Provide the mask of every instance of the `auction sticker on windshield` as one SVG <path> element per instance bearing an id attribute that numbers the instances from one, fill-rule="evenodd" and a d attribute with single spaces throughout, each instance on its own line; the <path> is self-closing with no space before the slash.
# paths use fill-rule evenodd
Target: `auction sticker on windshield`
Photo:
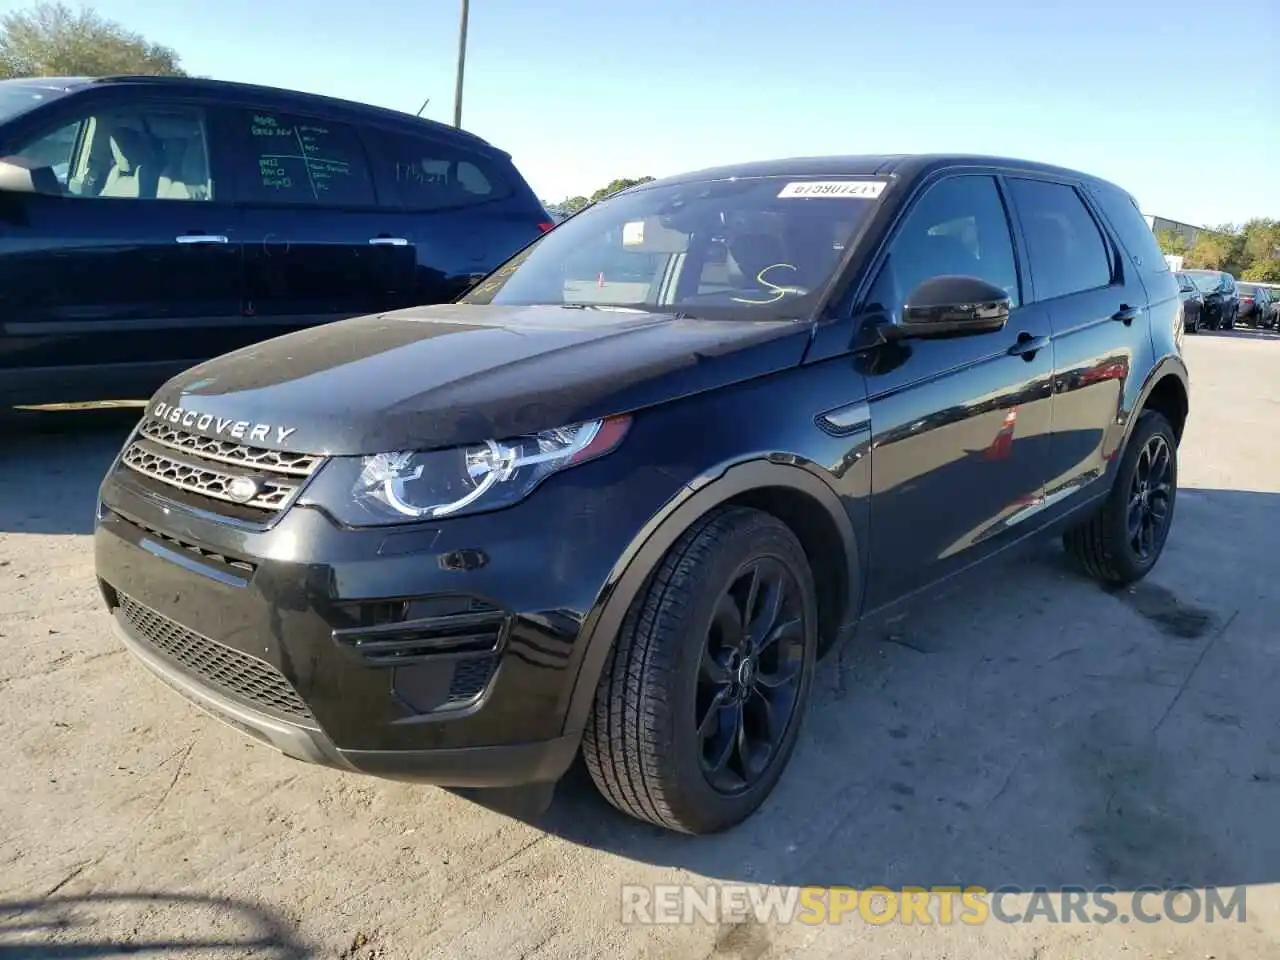
<path id="1" fill-rule="evenodd" d="M 879 197 L 887 185 L 885 181 L 799 181 L 786 184 L 778 194 L 778 198 L 815 198 L 819 197 L 864 198 L 873 199 Z"/>

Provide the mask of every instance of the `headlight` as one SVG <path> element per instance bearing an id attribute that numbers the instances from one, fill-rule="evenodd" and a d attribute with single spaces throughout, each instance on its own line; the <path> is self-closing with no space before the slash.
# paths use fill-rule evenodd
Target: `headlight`
<path id="1" fill-rule="evenodd" d="M 371 526 L 450 517 L 498 509 L 521 501 L 551 474 L 609 453 L 618 446 L 630 425 L 630 417 L 612 417 L 501 441 L 492 440 L 468 446 L 424 451 L 400 451 L 361 457 L 338 457 L 328 463 L 298 501 L 323 507 L 342 523 L 352 526 Z"/>

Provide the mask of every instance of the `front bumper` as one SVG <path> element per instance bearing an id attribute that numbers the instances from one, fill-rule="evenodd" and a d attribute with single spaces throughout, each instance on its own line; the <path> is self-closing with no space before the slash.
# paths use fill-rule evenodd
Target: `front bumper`
<path id="1" fill-rule="evenodd" d="M 577 736 L 562 736 L 545 742 L 429 750 L 365 751 L 341 751 L 318 726 L 284 722 L 221 694 L 155 652 L 155 648 L 134 636 L 117 613 L 114 623 L 115 633 L 126 648 L 161 681 L 217 719 L 295 759 L 321 765 L 396 779 L 405 779 L 458 787 L 496 787 L 548 782 L 558 779 L 572 761 L 578 745 Z"/>
<path id="2" fill-rule="evenodd" d="M 571 483 L 547 482 L 524 504 L 504 511 L 401 529 L 342 530 L 319 510 L 296 505 L 268 529 L 250 529 L 182 506 L 123 469 L 114 469 L 103 483 L 95 533 L 95 559 L 100 588 L 124 644 L 159 678 L 217 718 L 297 759 L 380 776 L 461 787 L 500 787 L 555 780 L 571 764 L 581 731 L 567 722 L 577 678 L 590 637 L 582 626 L 606 590 L 610 575 L 643 526 L 683 486 L 664 473 L 637 468 L 619 459 L 606 458 L 573 469 Z"/>

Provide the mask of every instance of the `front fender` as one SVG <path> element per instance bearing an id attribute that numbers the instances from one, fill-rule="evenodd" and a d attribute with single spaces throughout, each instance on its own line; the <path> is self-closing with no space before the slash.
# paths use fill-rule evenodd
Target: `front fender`
<path id="1" fill-rule="evenodd" d="M 844 505 L 833 489 L 811 470 L 793 462 L 782 463 L 765 458 L 735 464 L 720 472 L 707 475 L 687 486 L 642 528 L 612 570 L 596 604 L 582 624 L 584 650 L 562 730 L 567 735 L 580 736 L 586 724 L 607 656 L 620 630 L 625 615 L 668 550 L 700 517 L 719 505 L 750 491 L 779 487 L 809 497 L 825 509 L 838 532 L 843 547 L 849 583 L 842 624 L 846 624 L 860 608 L 863 581 L 854 529 Z"/>

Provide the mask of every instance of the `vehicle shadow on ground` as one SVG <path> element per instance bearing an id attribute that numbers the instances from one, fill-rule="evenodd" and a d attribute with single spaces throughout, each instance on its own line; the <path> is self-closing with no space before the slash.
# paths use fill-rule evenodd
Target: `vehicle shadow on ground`
<path id="1" fill-rule="evenodd" d="M 0 410 L 0 532 L 67 535 L 92 533 L 97 488 L 141 413 L 138 407 L 113 407 L 104 409 L 52 411 Z"/>
<path id="2" fill-rule="evenodd" d="M 1154 573 L 1134 588 L 1110 591 L 1077 574 L 1056 542 L 1046 542 L 911 604 L 911 611 L 869 621 L 852 641 L 823 660 L 799 747 L 781 783 L 762 811 L 725 835 L 689 839 L 617 814 L 596 792 L 580 761 L 561 784 L 550 810 L 533 823 L 554 835 L 639 862 L 678 867 L 716 879 L 787 885 L 960 885 L 1003 886 L 1227 886 L 1280 881 L 1280 840 L 1272 819 L 1280 794 L 1280 703 L 1273 694 L 1280 672 L 1264 609 L 1277 592 L 1269 545 L 1280 535 L 1280 494 L 1185 489 L 1167 551 Z"/>
<path id="3" fill-rule="evenodd" d="M 4 960 L 42 960 L 46 958 L 83 958 L 135 955 L 171 956 L 183 951 L 209 956 L 251 956 L 277 960 L 308 960 L 318 954 L 295 937 L 286 921 L 258 904 L 224 898 L 157 892 L 131 893 L 99 893 L 82 896 L 57 896 L 31 901 L 0 900 L 0 957 Z M 110 927 L 134 929 L 128 938 L 106 939 L 94 935 L 94 928 L 114 913 Z M 243 930 L 243 934 L 227 934 L 228 929 Z M 169 931 L 181 931 L 181 936 L 171 936 Z"/>

